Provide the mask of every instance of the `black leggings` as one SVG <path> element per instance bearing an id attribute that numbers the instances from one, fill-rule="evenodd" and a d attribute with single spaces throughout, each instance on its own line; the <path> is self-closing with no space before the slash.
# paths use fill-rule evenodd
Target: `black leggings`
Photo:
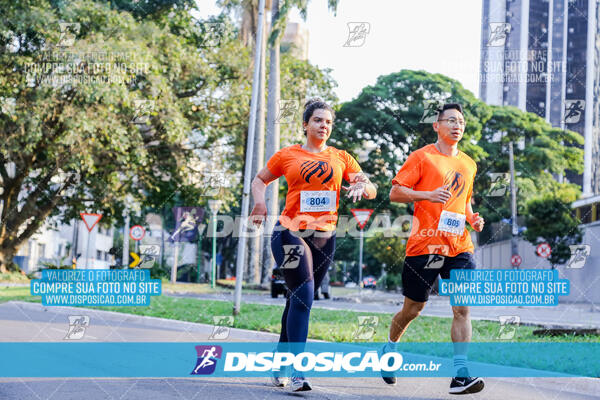
<path id="1" fill-rule="evenodd" d="M 291 342 L 298 343 L 305 343 L 307 339 L 310 312 L 314 296 L 314 288 L 320 286 L 333 259 L 335 251 L 335 231 L 308 231 L 292 232 L 282 226 L 278 222 L 274 229 L 271 241 L 272 252 L 277 264 L 281 269 L 288 289 L 286 303 L 281 322 L 282 326 L 279 343 Z"/>

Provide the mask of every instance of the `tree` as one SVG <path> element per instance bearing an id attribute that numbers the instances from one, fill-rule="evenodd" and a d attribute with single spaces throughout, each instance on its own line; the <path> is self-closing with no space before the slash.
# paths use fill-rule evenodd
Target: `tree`
<path id="1" fill-rule="evenodd" d="M 342 105 L 338 113 L 334 133 L 330 139 L 335 146 L 349 151 L 358 158 L 363 169 L 380 189 L 376 201 L 376 212 L 390 211 L 396 214 L 404 214 L 406 209 L 405 205 L 389 204 L 388 193 L 391 180 L 411 152 L 427 144 L 435 142 L 437 137 L 430 123 L 421 123 L 427 101 L 452 102 L 459 102 L 463 104 L 467 125 L 464 138 L 460 145 L 461 149 L 477 161 L 484 156 L 483 150 L 472 142 L 479 140 L 482 127 L 481 121 L 487 120 L 491 113 L 489 108 L 458 82 L 439 74 L 431 74 L 424 71 L 402 71 L 379 77 L 375 85 L 364 88 L 357 98 Z M 363 200 L 355 206 L 372 208 L 373 202 L 367 202 Z"/>
<path id="2" fill-rule="evenodd" d="M 366 251 L 376 259 L 380 267 L 385 264 L 385 272 L 388 274 L 393 274 L 397 275 L 401 274 L 405 257 L 406 243 L 406 238 L 396 234 L 386 236 L 384 232 L 378 232 L 373 236 L 366 239 Z"/>
<path id="3" fill-rule="evenodd" d="M 548 259 L 554 269 L 556 265 L 564 264 L 571 256 L 570 245 L 580 244 L 584 235 L 579 227 L 581 223 L 575 216 L 570 204 L 578 198 L 580 193 L 579 189 L 576 185 L 554 183 L 552 192 L 532 198 L 526 204 L 526 223 L 527 229 L 524 234 L 525 238 L 535 246 L 544 242 L 548 243 L 551 248 L 551 254 Z"/>
<path id="4" fill-rule="evenodd" d="M 375 85 L 364 88 L 357 98 L 343 104 L 339 111 L 334 132 L 330 140 L 332 144 L 349 151 L 359 159 L 362 168 L 379 187 L 378 197 L 375 202 L 363 200 L 355 205 L 343 204 L 339 211 L 348 215 L 350 207 L 375 208 L 375 213 L 390 212 L 394 217 L 411 211 L 410 206 L 390 204 L 388 197 L 391 180 L 411 152 L 427 144 L 436 142 L 437 136 L 430 123 L 421 123 L 427 101 L 450 102 L 462 103 L 466 121 L 465 135 L 458 147 L 477 162 L 478 168 L 473 190 L 474 210 L 485 216 L 487 237 L 493 237 L 490 224 L 510 217 L 510 201 L 508 193 L 500 197 L 490 197 L 491 173 L 509 173 L 506 145 L 509 141 L 522 142 L 524 147 L 515 146 L 515 158 L 516 170 L 521 174 L 517 177 L 519 214 L 524 215 L 526 200 L 535 194 L 547 192 L 554 182 L 553 174 L 558 175 L 570 170 L 581 172 L 583 151 L 575 146 L 582 143 L 582 137 L 574 132 L 554 128 L 539 116 L 521 111 L 514 107 L 489 106 L 476 98 L 457 81 L 439 74 L 433 74 L 422 71 L 402 71 L 379 77 Z"/>
<path id="5" fill-rule="evenodd" d="M 271 33 L 269 39 L 270 63 L 268 86 L 267 121 L 267 131 L 265 159 L 271 158 L 280 147 L 280 127 L 277 118 L 279 112 L 281 93 L 280 41 L 286 27 L 288 14 L 293 6 L 297 7 L 305 19 L 309 0 L 272 0 Z M 279 181 L 275 180 L 267 189 L 265 197 L 267 208 L 272 216 L 279 213 Z M 274 261 L 272 257 L 269 244 L 265 241 L 263 248 L 263 280 L 267 280 L 268 272 L 274 267 Z M 329 9 L 335 11 L 339 0 L 328 0 Z M 300 101 L 306 96 L 305 92 Z"/>
<path id="6" fill-rule="evenodd" d="M 556 187 L 555 176 L 564 174 L 567 169 L 581 174 L 583 167 L 583 150 L 574 146 L 583 144 L 583 138 L 578 133 L 553 127 L 536 114 L 524 112 L 515 107 L 507 106 L 491 106 L 492 116 L 484 123 L 481 139 L 478 143 L 487 156 L 478 161 L 478 171 L 474 193 L 474 199 L 487 223 L 481 238 L 485 244 L 487 237 L 493 238 L 492 223 L 511 217 L 509 192 L 506 181 L 505 194 L 498 196 L 492 195 L 492 173 L 508 173 L 508 142 L 513 140 L 517 188 L 517 215 L 526 215 L 528 199 L 541 194 L 552 194 Z"/>
<path id="7" fill-rule="evenodd" d="M 240 135 L 236 135 L 237 116 L 246 114 L 247 87 L 243 84 L 244 52 L 224 34 L 219 51 L 205 44 L 214 39 L 201 22 L 192 19 L 188 10 L 159 7 L 154 19 L 137 21 L 136 16 L 108 4 L 82 0 L 70 2 L 67 7 L 61 2 L 3 2 L 0 9 L 5 18 L 1 21 L 0 94 L 4 102 L 0 119 L 0 166 L 2 210 L 0 232 L 0 267 L 6 268 L 19 247 L 34 234 L 49 216 L 58 215 L 64 222 L 76 217 L 80 211 L 98 211 L 104 215 L 103 221 L 121 221 L 126 194 L 131 194 L 136 201 L 159 209 L 177 192 L 190 201 L 197 201 L 202 189 L 195 166 L 202 164 L 199 151 L 214 150 L 215 143 L 221 141 L 234 149 L 229 156 L 233 164 L 240 151 Z"/>

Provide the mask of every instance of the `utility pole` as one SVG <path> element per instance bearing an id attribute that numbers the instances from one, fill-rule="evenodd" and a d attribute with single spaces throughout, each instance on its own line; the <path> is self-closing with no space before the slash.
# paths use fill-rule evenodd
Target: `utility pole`
<path id="1" fill-rule="evenodd" d="M 274 42 L 270 47 L 270 64 L 268 86 L 266 137 L 266 145 L 265 158 L 268 159 L 274 155 L 279 149 L 280 145 L 280 125 L 277 119 L 280 100 L 280 35 L 278 35 Z M 266 188 L 265 199 L 267 210 L 269 216 L 275 216 L 279 214 L 278 198 L 279 194 L 279 179 L 276 179 Z M 263 240 L 262 277 L 266 283 L 275 263 L 271 251 L 270 240 Z M 279 17 L 279 0 L 272 0 L 271 26 Z"/>
<path id="2" fill-rule="evenodd" d="M 238 230 L 238 239 L 236 269 L 236 282 L 234 294 L 234 305 L 233 314 L 238 315 L 240 310 L 242 286 L 246 251 L 247 237 L 245 233 L 245 226 L 248 222 L 250 191 L 250 184 L 255 131 L 260 74 L 260 61 L 262 46 L 256 44 L 255 49 L 254 72 L 248 133 L 245 163 L 244 177 L 241 210 L 241 219 Z M 258 28 L 255 43 L 260 44 L 264 33 L 264 18 L 265 0 L 259 0 Z"/>
<path id="3" fill-rule="evenodd" d="M 129 212 L 128 208 L 125 208 L 125 224 L 123 230 L 123 242 L 122 263 L 124 268 L 128 268 L 129 264 L 128 262 L 129 258 L 129 239 L 130 221 Z"/>

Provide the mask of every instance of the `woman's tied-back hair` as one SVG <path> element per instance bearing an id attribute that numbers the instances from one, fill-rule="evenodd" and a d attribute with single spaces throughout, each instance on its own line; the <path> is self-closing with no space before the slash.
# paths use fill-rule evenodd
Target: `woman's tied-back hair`
<path id="1" fill-rule="evenodd" d="M 304 123 L 308 123 L 315 110 L 319 109 L 323 109 L 328 111 L 332 114 L 332 119 L 335 119 L 335 113 L 332 107 L 320 98 L 312 98 L 307 101 L 304 106 L 303 119 Z M 304 131 L 304 135 L 306 135 L 306 131 Z"/>

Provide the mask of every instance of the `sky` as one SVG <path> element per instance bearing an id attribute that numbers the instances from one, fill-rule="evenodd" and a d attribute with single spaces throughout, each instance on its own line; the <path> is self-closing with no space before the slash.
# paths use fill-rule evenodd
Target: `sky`
<path id="1" fill-rule="evenodd" d="M 335 91 L 341 101 L 348 101 L 356 97 L 365 86 L 375 84 L 377 77 L 405 69 L 423 70 L 433 73 L 441 73 L 457 80 L 477 96 L 481 40 L 482 0 L 462 0 L 458 1 L 436 0 L 339 0 L 336 16 L 327 9 L 327 0 L 310 0 L 305 26 L 309 32 L 309 62 L 322 68 L 332 68 L 331 76 L 339 83 Z M 219 13 L 214 0 L 197 0 L 200 10 L 200 18 Z M 349 38 L 349 23 L 353 28 L 360 22 L 368 33 L 361 39 L 349 42 L 350 46 L 344 46 Z M 302 21 L 298 12 L 293 12 L 289 20 L 296 22 Z"/>

